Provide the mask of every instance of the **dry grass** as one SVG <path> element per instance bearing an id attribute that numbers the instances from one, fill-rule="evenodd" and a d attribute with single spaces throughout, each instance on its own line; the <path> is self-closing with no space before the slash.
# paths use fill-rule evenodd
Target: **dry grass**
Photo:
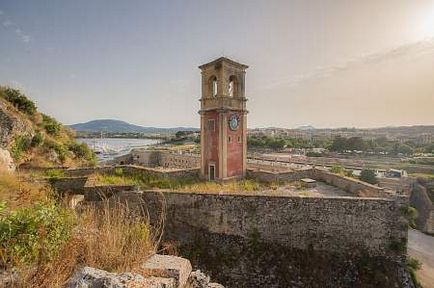
<path id="1" fill-rule="evenodd" d="M 215 193 L 246 193 L 251 192 L 258 191 L 264 188 L 257 182 L 250 180 L 242 180 L 240 181 L 233 181 L 221 183 L 213 182 L 201 182 L 187 185 L 175 190 L 180 190 L 184 192 L 192 192 Z"/>
<path id="2" fill-rule="evenodd" d="M 28 207 L 32 205 L 36 202 L 48 202 L 52 194 L 49 188 L 48 188 L 43 184 L 35 182 L 29 182 L 27 175 L 20 175 L 4 172 L 0 174 L 0 202 L 6 202 L 8 209 L 15 210 L 13 209 L 24 207 Z"/>
<path id="3" fill-rule="evenodd" d="M 134 271 L 150 256 L 155 253 L 159 240 L 161 230 L 152 231 L 145 213 L 132 213 L 128 207 L 118 201 L 110 202 L 105 200 L 100 207 L 85 207 L 79 216 L 77 230 L 72 238 L 67 242 L 53 261 L 30 269 L 28 267 L 24 269 L 22 287 L 63 287 L 78 267 L 89 266 L 112 272 Z"/>

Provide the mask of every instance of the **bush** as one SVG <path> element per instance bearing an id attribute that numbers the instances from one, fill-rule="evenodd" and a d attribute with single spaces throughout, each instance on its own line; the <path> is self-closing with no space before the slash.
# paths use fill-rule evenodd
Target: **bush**
<path id="1" fill-rule="evenodd" d="M 62 244 L 68 239 L 71 234 L 73 223 L 73 217 L 68 211 L 52 203 L 47 204 L 37 203 L 32 207 L 20 208 L 5 215 L 0 215 L 0 251 L 2 266 L 6 267 L 39 262 L 45 262 L 53 258 L 57 253 Z"/>
<path id="2" fill-rule="evenodd" d="M 361 180 L 368 183 L 373 184 L 377 184 L 378 182 L 378 180 L 374 171 L 369 169 L 364 169 L 363 171 L 362 169 L 360 176 L 360 180 Z"/>
<path id="3" fill-rule="evenodd" d="M 409 223 L 409 226 L 412 228 L 416 228 L 416 221 L 418 217 L 418 213 L 417 209 L 411 206 L 408 206 L 405 212 L 405 216 Z"/>
<path id="4" fill-rule="evenodd" d="M 422 287 L 420 283 L 417 278 L 416 272 L 420 269 L 421 269 L 422 265 L 417 259 L 411 257 L 407 257 L 407 263 L 406 261 L 407 268 L 409 272 L 415 286 L 415 287 L 420 288 Z"/>
<path id="5" fill-rule="evenodd" d="M 62 125 L 59 123 L 53 118 L 47 115 L 43 114 L 42 115 L 43 118 L 42 123 L 43 127 L 47 133 L 51 135 L 56 136 L 60 133 L 61 127 Z"/>
<path id="6" fill-rule="evenodd" d="M 40 132 L 36 133 L 33 137 L 31 141 L 31 146 L 34 147 L 40 146 L 43 142 L 44 138 L 43 140 L 43 136 Z"/>
<path id="7" fill-rule="evenodd" d="M 100 208 L 89 206 L 82 211 L 78 220 L 77 231 L 65 245 L 54 260 L 27 273 L 24 287 L 64 287 L 65 282 L 72 276 L 77 267 L 88 266 L 112 272 L 119 272 L 132 271 L 139 269 L 144 260 L 154 253 L 158 244 L 160 229 L 152 233 L 147 217 L 143 215 L 135 215 L 138 217 L 131 217 L 132 213 L 127 206 L 115 201 L 115 203 L 104 200 Z"/>
<path id="8" fill-rule="evenodd" d="M 16 137 L 13 145 L 11 149 L 11 153 L 13 158 L 16 160 L 20 160 L 23 154 L 24 153 L 28 151 L 30 149 L 32 140 L 29 136 L 23 135 L 21 135 Z"/>
<path id="9" fill-rule="evenodd" d="M 343 174 L 344 172 L 344 168 L 342 166 L 338 165 L 335 165 L 331 167 L 330 172 L 337 174 Z"/>
<path id="10" fill-rule="evenodd" d="M 89 148 L 87 144 L 83 143 L 80 144 L 76 142 L 75 142 L 68 144 L 68 150 L 69 150 L 74 153 L 74 155 L 78 158 L 88 160 L 93 160 L 95 159 L 95 155 L 91 149 Z"/>
<path id="11" fill-rule="evenodd" d="M 33 101 L 30 100 L 18 90 L 10 88 L 6 88 L 4 92 L 4 98 L 20 111 L 24 113 L 29 115 L 33 115 L 37 112 L 37 108 Z"/>
<path id="12" fill-rule="evenodd" d="M 66 160 L 67 152 L 66 148 L 62 145 L 56 142 L 52 141 L 45 141 L 44 144 L 46 148 L 50 149 L 55 151 L 60 161 L 63 162 Z"/>

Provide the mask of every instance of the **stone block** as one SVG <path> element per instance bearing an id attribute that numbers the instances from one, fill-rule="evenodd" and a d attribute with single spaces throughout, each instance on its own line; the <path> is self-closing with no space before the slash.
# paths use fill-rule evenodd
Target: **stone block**
<path id="1" fill-rule="evenodd" d="M 126 288 L 145 287 L 145 280 L 143 276 L 137 274 L 131 273 L 123 273 L 119 274 L 115 273 L 111 273 L 106 271 L 90 267 L 84 267 L 76 271 L 65 287 L 70 288 Z M 155 288 L 160 287 L 165 287 L 163 286 L 155 286 Z"/>
<path id="2" fill-rule="evenodd" d="M 190 261 L 186 259 L 180 257 L 168 255 L 160 255 L 156 254 L 149 258 L 142 266 L 142 271 L 144 275 L 151 276 L 159 277 L 174 278 L 176 285 L 173 287 L 179 288 L 183 288 L 186 284 L 189 276 L 192 270 L 192 267 Z"/>

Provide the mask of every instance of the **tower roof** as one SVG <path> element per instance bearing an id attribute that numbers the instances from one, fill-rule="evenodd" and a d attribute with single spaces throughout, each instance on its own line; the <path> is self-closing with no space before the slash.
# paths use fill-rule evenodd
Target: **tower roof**
<path id="1" fill-rule="evenodd" d="M 247 69 L 248 67 L 247 65 L 243 64 L 237 62 L 232 60 L 225 57 L 221 57 L 208 63 L 202 65 L 197 68 L 204 70 L 203 69 L 207 67 L 212 66 L 225 62 L 242 69 Z"/>

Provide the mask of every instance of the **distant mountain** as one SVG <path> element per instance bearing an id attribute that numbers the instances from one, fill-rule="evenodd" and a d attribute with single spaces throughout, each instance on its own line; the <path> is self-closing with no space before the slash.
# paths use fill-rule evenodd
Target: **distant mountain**
<path id="1" fill-rule="evenodd" d="M 183 127 L 164 128 L 150 127 L 145 127 L 132 124 L 120 120 L 106 119 L 102 119 L 98 120 L 94 120 L 83 123 L 74 124 L 68 126 L 78 132 L 95 132 L 118 133 L 174 133 L 178 131 L 194 131 L 198 130 L 197 128 Z"/>

